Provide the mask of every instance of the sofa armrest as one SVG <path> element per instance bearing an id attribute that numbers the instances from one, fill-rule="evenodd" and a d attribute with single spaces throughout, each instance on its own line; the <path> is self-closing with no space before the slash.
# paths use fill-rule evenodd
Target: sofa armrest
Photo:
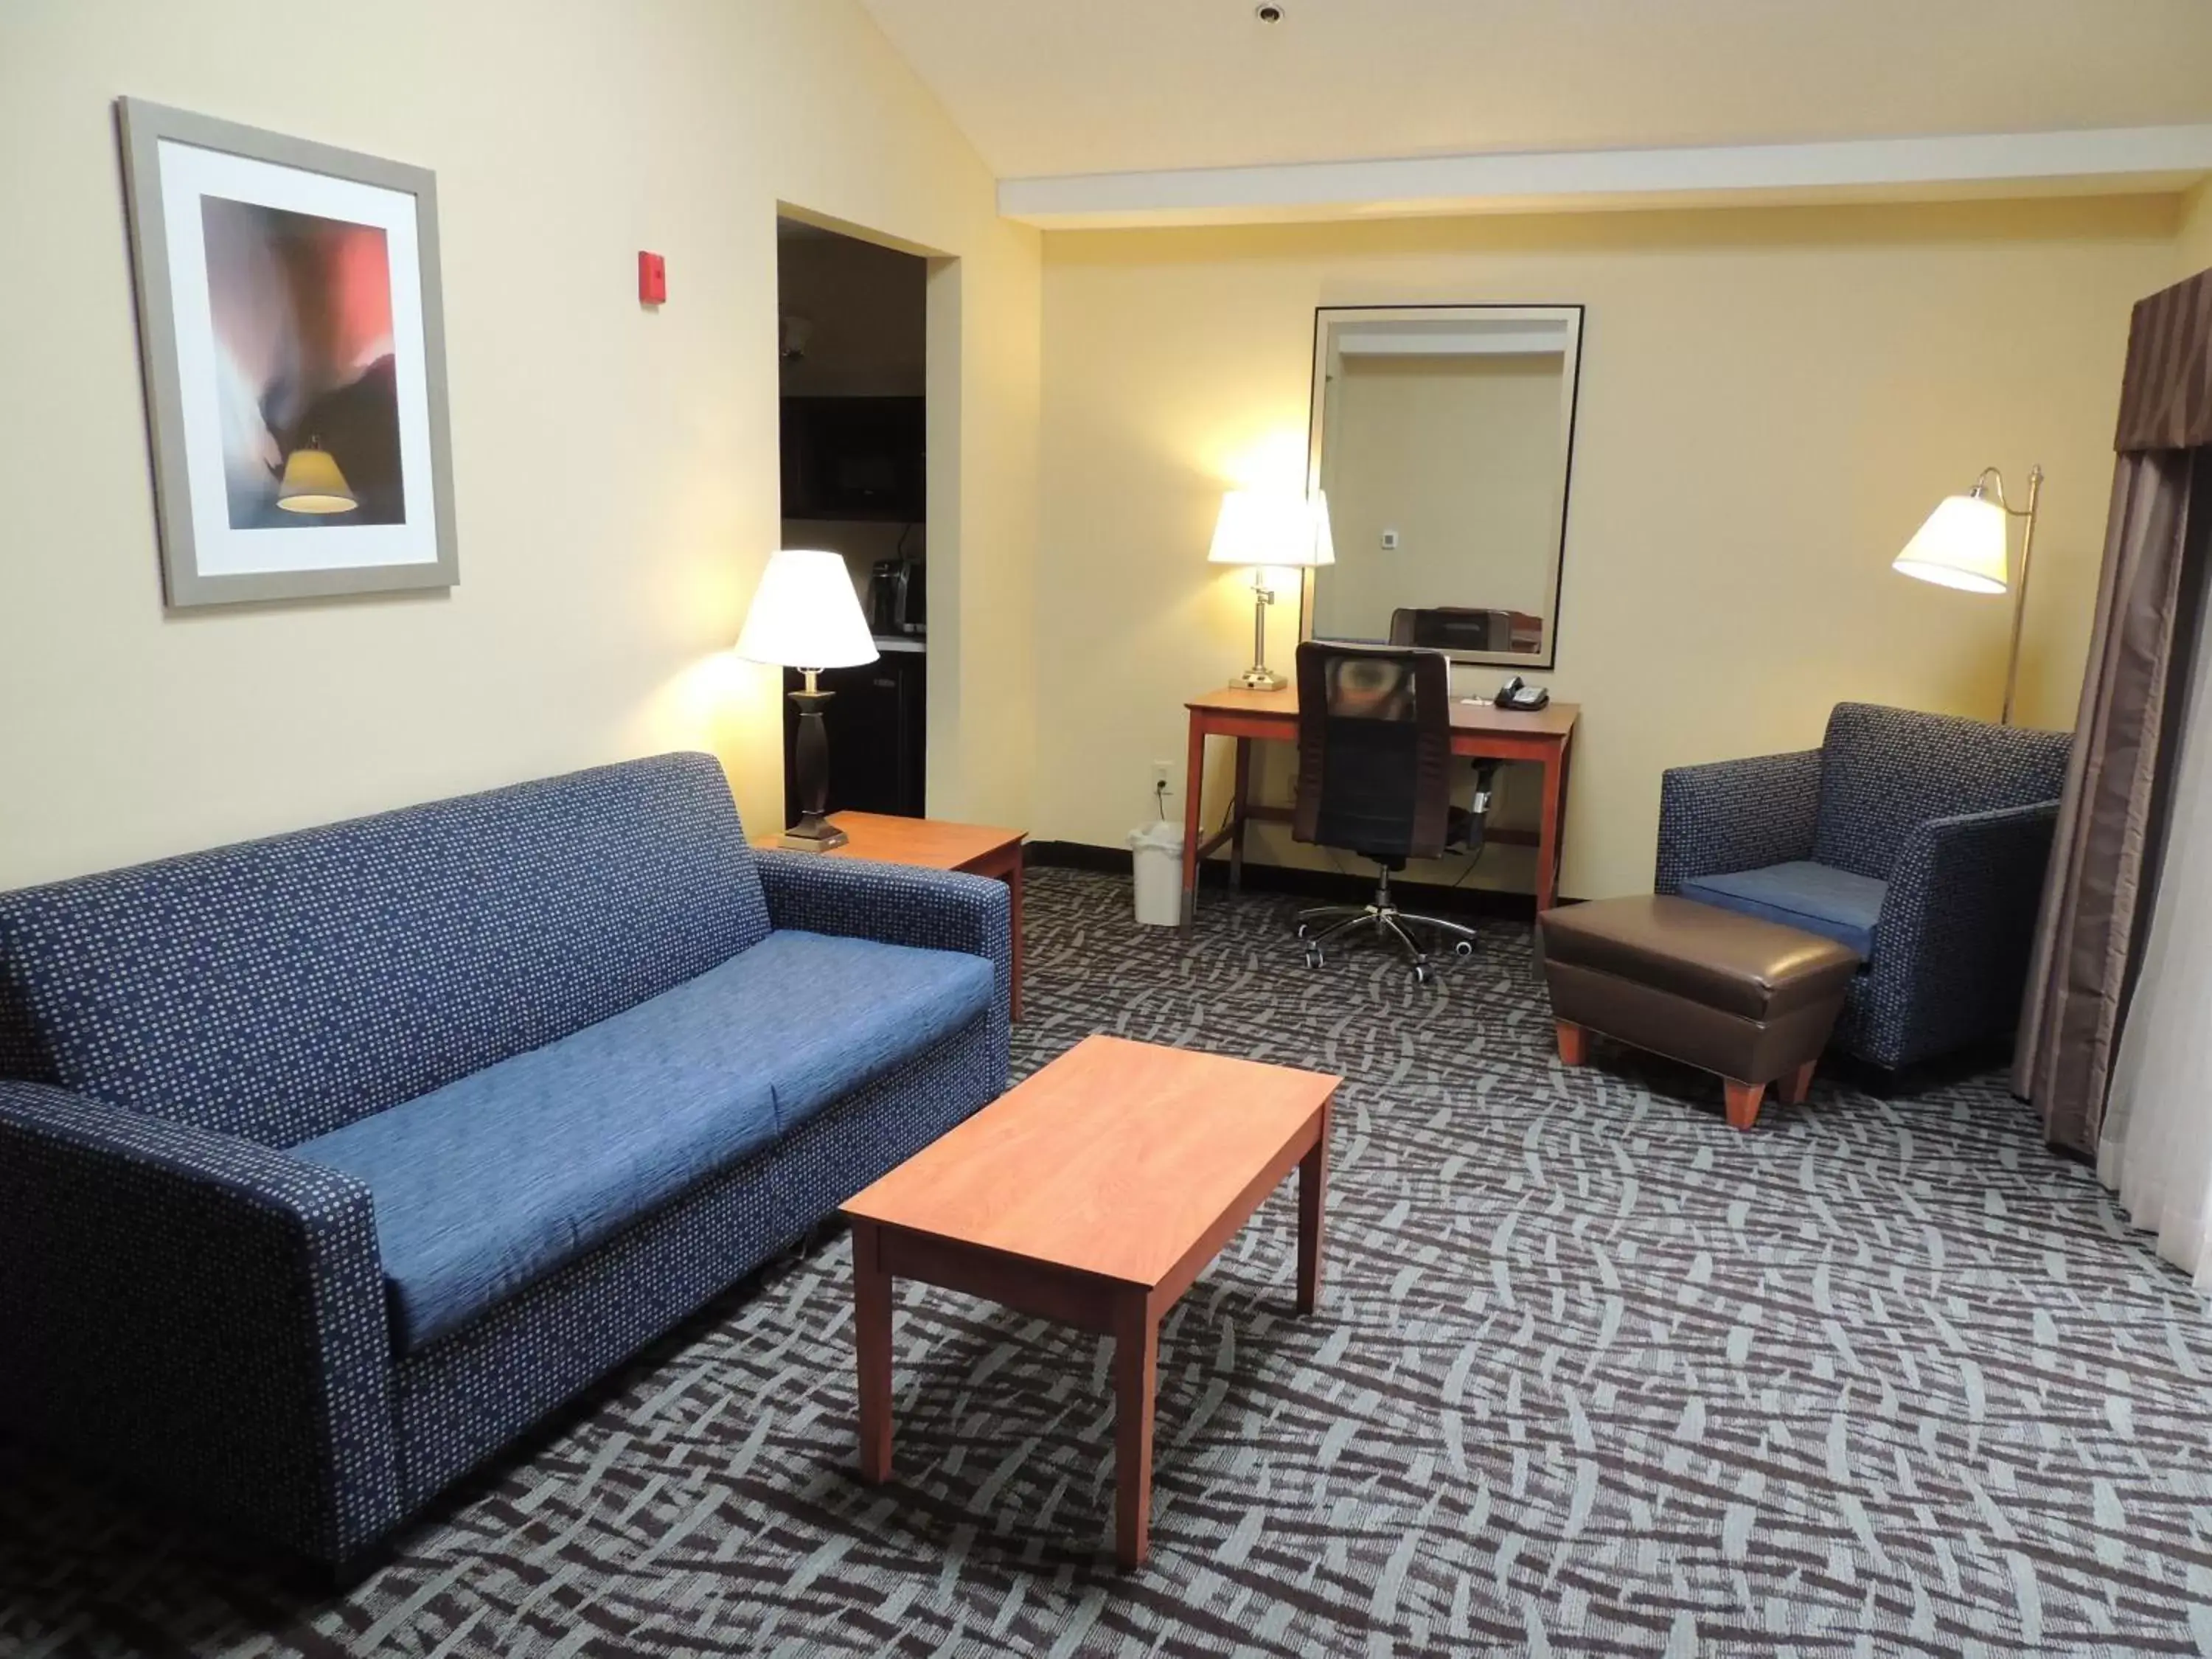
<path id="1" fill-rule="evenodd" d="M 1662 775 L 1655 891 L 1674 895 L 1689 879 L 1810 858 L 1814 848 L 1820 777 L 1821 751 L 1814 750 L 1669 769 Z"/>
<path id="2" fill-rule="evenodd" d="M 1012 902 L 1007 884 L 992 878 L 860 860 L 827 859 L 811 854 L 768 851 L 757 856 L 773 927 L 873 939 L 885 943 L 965 952 L 984 957 L 993 964 L 998 1006 L 1004 1015 L 1012 983 Z"/>
<path id="3" fill-rule="evenodd" d="M 201 1512 L 329 1563 L 349 1559 L 400 1518 L 390 1391 L 391 1352 L 385 1292 L 369 1191 L 358 1182 L 244 1139 L 107 1105 L 43 1085 L 0 1079 L 0 1425 Z"/>
<path id="4" fill-rule="evenodd" d="M 1909 834 L 1893 867 L 1883 902 L 1866 990 L 1866 1058 L 1891 1067 L 1907 1064 L 2011 1030 L 2018 1017 L 2059 803 L 2049 801 L 1929 820 Z"/>

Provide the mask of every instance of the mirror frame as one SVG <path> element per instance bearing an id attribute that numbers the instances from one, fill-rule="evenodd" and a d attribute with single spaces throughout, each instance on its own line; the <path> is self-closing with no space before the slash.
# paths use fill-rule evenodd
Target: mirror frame
<path id="1" fill-rule="evenodd" d="M 1525 320 L 1565 324 L 1567 333 L 1564 375 L 1568 392 L 1563 420 L 1563 453 L 1559 544 L 1553 550 L 1552 602 L 1541 653 L 1447 651 L 1454 665 L 1490 665 L 1546 672 L 1555 671 L 1565 550 L 1574 468 L 1574 439 L 1579 408 L 1579 377 L 1586 307 L 1581 304 L 1434 303 L 1322 306 L 1316 307 L 1310 402 L 1307 488 L 1309 497 L 1320 489 L 1325 400 L 1323 395 L 1331 325 L 1337 322 L 1448 319 L 1455 315 L 1489 324 Z M 1310 567 L 1302 573 L 1299 640 L 1315 639 L 1316 568 Z"/>

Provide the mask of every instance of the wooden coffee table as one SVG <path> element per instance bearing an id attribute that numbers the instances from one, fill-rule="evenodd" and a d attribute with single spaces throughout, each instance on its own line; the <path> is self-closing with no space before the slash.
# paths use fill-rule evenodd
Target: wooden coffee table
<path id="1" fill-rule="evenodd" d="M 865 860 L 985 876 L 1006 882 L 1012 894 L 1010 1015 L 1018 1021 L 1022 1016 L 1024 830 L 854 811 L 829 814 L 829 822 L 847 832 L 848 841 L 825 854 L 809 853 L 793 854 Z M 757 848 L 780 848 L 780 833 L 754 838 Z"/>
<path id="2" fill-rule="evenodd" d="M 854 1248 L 861 1477 L 885 1481 L 891 1468 L 891 1281 L 912 1278 L 1115 1338 L 1117 1554 L 1123 1566 L 1138 1566 L 1147 1554 L 1158 1322 L 1292 1167 L 1299 1170 L 1297 1310 L 1311 1313 L 1318 1293 L 1328 1139 L 1337 1077 L 1094 1035 L 847 1202 Z"/>

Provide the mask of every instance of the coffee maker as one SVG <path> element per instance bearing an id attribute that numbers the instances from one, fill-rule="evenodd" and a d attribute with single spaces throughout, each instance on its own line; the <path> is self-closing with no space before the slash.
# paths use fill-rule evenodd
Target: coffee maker
<path id="1" fill-rule="evenodd" d="M 920 561 L 902 557 L 879 560 L 872 565 L 869 594 L 869 617 L 872 632 L 878 635 L 920 635 L 926 631 L 926 568 Z"/>

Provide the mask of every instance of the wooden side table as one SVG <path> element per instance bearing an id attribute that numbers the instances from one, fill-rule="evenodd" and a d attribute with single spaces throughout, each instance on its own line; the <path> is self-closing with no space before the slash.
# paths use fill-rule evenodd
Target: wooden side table
<path id="1" fill-rule="evenodd" d="M 1010 1014 L 1016 1020 L 1022 1015 L 1023 943 L 1023 852 L 1026 831 L 860 811 L 842 811 L 830 815 L 830 822 L 845 831 L 848 838 L 843 845 L 826 854 L 797 854 L 793 856 L 855 859 L 980 875 L 1003 880 L 1010 888 L 1012 961 Z M 781 843 L 780 833 L 755 838 L 756 847 L 775 849 Z"/>

